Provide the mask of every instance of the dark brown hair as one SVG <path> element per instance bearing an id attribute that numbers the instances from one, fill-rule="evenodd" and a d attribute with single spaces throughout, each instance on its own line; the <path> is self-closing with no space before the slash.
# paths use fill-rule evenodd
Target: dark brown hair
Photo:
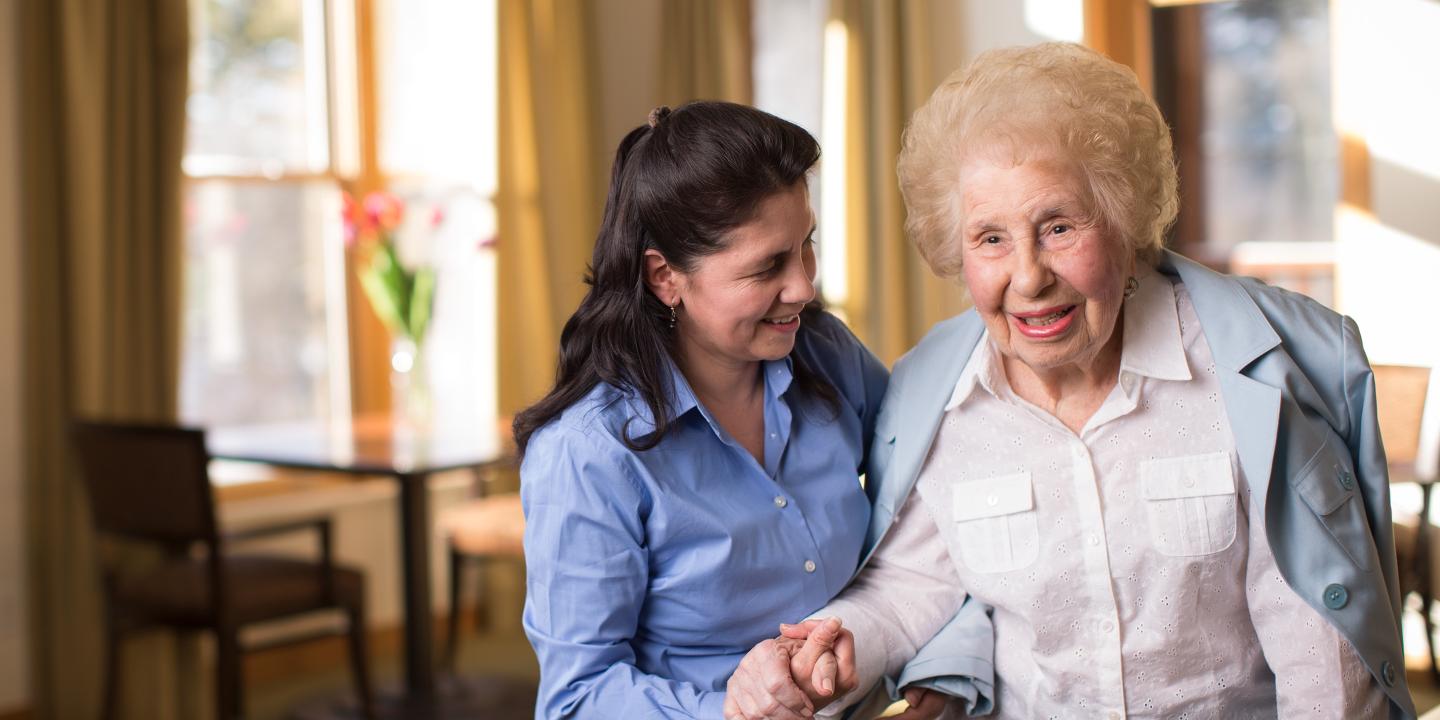
<path id="1" fill-rule="evenodd" d="M 522 456 L 531 435 L 603 382 L 637 394 L 654 417 L 655 431 L 639 438 L 623 437 L 624 444 L 638 451 L 656 446 L 670 425 L 668 400 L 672 392 L 666 356 L 674 350 L 674 333 L 670 328 L 670 309 L 651 293 L 645 281 L 644 252 L 657 249 L 670 265 L 684 272 L 693 270 L 698 260 L 725 248 L 731 231 L 752 219 L 765 199 L 801 184 L 820 157 L 819 145 L 807 131 L 792 123 L 748 106 L 722 102 L 694 102 L 669 111 L 651 112 L 651 121 L 628 132 L 616 152 L 603 218 L 585 280 L 590 289 L 562 330 L 556 385 L 542 400 L 515 416 L 513 431 Z M 795 382 L 803 394 L 821 399 L 833 409 L 839 409 L 836 391 L 792 352 Z M 810 316 L 820 311 L 817 305 L 805 309 Z"/>

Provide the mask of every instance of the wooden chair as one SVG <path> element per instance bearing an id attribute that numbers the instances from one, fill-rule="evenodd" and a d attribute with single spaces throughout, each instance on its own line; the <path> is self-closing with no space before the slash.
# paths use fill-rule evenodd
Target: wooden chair
<path id="1" fill-rule="evenodd" d="M 158 546 L 164 557 L 152 568 L 127 577 L 102 559 L 99 564 L 105 593 L 106 641 L 105 718 L 116 715 L 120 645 L 125 633 L 151 626 L 213 631 L 217 640 L 217 719 L 226 720 L 243 715 L 239 631 L 245 625 L 333 607 L 347 614 L 351 668 L 361 709 L 368 718 L 372 713 L 365 644 L 364 577 L 359 571 L 333 564 L 330 520 L 318 519 L 221 535 L 217 528 L 203 431 L 159 426 L 79 423 L 72 429 L 97 534 Z M 315 531 L 319 546 L 319 561 L 261 554 L 234 554 L 225 547 L 236 540 L 303 530 Z"/>
<path id="2" fill-rule="evenodd" d="M 478 594 L 476 614 L 476 628 L 488 626 L 488 613 L 484 600 L 483 577 L 487 566 L 497 561 L 523 562 L 524 518 L 519 493 L 503 493 L 477 498 L 443 516 L 439 523 L 445 533 L 448 549 L 450 581 L 450 607 L 445 655 L 446 668 L 454 675 L 459 633 L 461 599 L 465 567 L 469 565 L 480 565 L 481 590 Z"/>
<path id="3" fill-rule="evenodd" d="M 1432 605 L 1435 599 L 1434 565 L 1440 554 L 1433 525 L 1430 521 L 1433 487 L 1440 475 L 1440 369 L 1409 366 L 1375 365 L 1378 418 L 1390 468 L 1393 521 L 1402 595 L 1417 594 L 1420 599 L 1433 679 L 1440 684 L 1440 664 L 1437 660 L 1435 633 L 1431 617 Z M 1418 490 L 1418 503 L 1405 503 L 1399 490 L 1411 485 Z"/>

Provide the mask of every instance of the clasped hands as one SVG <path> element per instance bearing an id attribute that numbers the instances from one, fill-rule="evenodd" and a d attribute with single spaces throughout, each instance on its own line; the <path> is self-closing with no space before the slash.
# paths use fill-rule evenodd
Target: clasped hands
<path id="1" fill-rule="evenodd" d="M 728 682 L 724 710 L 725 720 L 804 720 L 857 687 L 854 638 L 837 617 L 823 620 L 808 620 L 795 625 L 782 624 L 780 636 L 760 642 L 744 657 Z M 911 707 L 894 720 L 934 720 L 944 708 L 946 696 L 920 688 L 907 688 L 903 695 Z"/>

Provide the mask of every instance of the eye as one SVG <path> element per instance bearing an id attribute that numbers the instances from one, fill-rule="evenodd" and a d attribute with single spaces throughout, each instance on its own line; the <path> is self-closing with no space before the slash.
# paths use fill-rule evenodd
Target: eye
<path id="1" fill-rule="evenodd" d="M 1072 230 L 1071 226 L 1063 224 L 1058 224 L 1051 228 L 1051 233 L 1055 235 L 1065 234 Z"/>
<path id="2" fill-rule="evenodd" d="M 998 235 L 986 235 L 981 240 L 982 244 L 996 245 L 1003 241 L 1001 239 Z"/>

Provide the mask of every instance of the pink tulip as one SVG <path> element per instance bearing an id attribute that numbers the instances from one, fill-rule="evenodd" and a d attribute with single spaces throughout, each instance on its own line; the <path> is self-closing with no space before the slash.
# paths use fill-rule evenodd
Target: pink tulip
<path id="1" fill-rule="evenodd" d="M 371 226 L 387 232 L 395 230 L 399 225 L 403 215 L 404 207 L 402 201 L 387 192 L 377 191 L 369 194 L 365 197 L 364 204 L 365 215 Z"/>

